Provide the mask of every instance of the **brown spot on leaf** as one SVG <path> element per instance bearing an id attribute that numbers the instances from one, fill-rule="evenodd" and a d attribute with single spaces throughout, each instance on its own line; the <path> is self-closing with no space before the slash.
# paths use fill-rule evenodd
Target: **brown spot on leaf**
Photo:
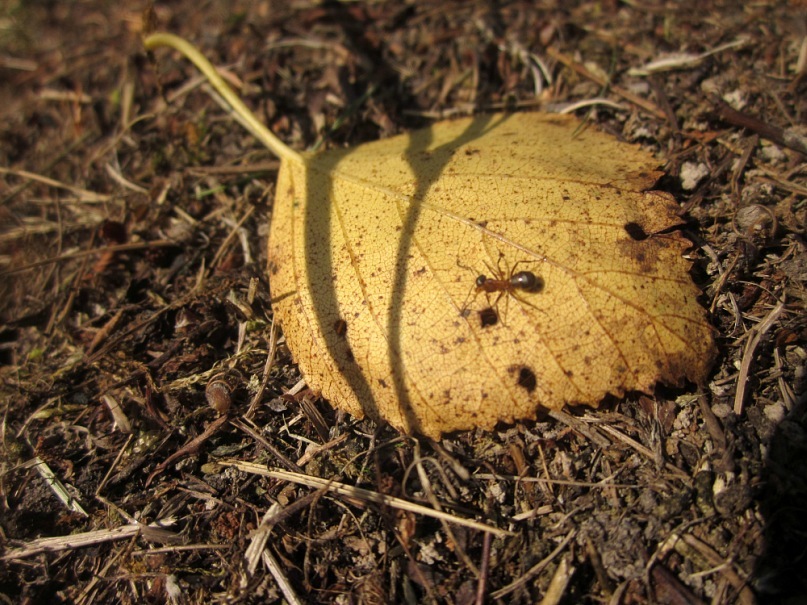
<path id="1" fill-rule="evenodd" d="M 531 393 L 537 388 L 537 378 L 534 372 L 528 366 L 522 366 L 519 370 L 517 384 Z"/>
<path id="2" fill-rule="evenodd" d="M 478 312 L 482 329 L 483 328 L 493 326 L 497 324 L 499 319 L 498 314 L 493 308 L 488 307 Z"/>
<path id="3" fill-rule="evenodd" d="M 624 225 L 625 230 L 632 239 L 636 241 L 641 241 L 646 240 L 648 236 L 642 227 L 637 223 L 633 222 L 629 222 Z"/>

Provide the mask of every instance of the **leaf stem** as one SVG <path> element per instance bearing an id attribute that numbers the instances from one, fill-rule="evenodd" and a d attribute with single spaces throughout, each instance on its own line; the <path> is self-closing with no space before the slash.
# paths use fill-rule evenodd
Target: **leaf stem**
<path id="1" fill-rule="evenodd" d="M 218 93 L 229 103 L 233 110 L 241 119 L 242 125 L 280 159 L 303 163 L 303 157 L 284 143 L 265 126 L 259 120 L 246 106 L 231 88 L 224 81 L 219 75 L 214 67 L 201 53 L 198 49 L 181 37 L 166 33 L 154 33 L 144 39 L 145 49 L 152 50 L 161 46 L 167 46 L 181 53 L 199 69 Z"/>

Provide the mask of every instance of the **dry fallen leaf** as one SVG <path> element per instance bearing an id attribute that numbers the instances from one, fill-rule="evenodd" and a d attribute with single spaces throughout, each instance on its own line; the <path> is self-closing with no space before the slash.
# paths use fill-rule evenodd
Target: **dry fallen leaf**
<path id="1" fill-rule="evenodd" d="M 337 406 L 361 418 L 365 413 L 401 429 L 434 437 L 452 430 L 493 427 L 496 422 L 533 418 L 539 406 L 556 409 L 568 403 L 596 406 L 607 395 L 649 389 L 656 383 L 704 382 L 714 354 L 713 338 L 682 252 L 691 245 L 679 232 L 666 230 L 680 223 L 677 204 L 668 193 L 648 191 L 660 174 L 651 155 L 593 130 L 580 130 L 578 120 L 565 116 L 527 113 L 493 115 L 440 123 L 429 128 L 350 149 L 302 156 L 284 147 L 261 127 L 247 123 L 282 159 L 270 234 L 269 265 L 274 307 L 289 346 L 310 387 Z"/>
<path id="2" fill-rule="evenodd" d="M 289 345 L 310 386 L 339 407 L 359 416 L 365 412 L 405 430 L 436 436 L 449 430 L 492 427 L 498 421 L 534 417 L 538 406 L 558 409 L 566 403 L 596 405 L 606 395 L 648 389 L 658 382 L 703 381 L 712 356 L 712 338 L 682 253 L 691 244 L 678 233 L 656 234 L 679 223 L 676 204 L 669 194 L 645 191 L 659 176 L 650 155 L 592 130 L 575 133 L 580 123 L 570 117 L 532 113 L 488 116 L 436 124 L 431 128 L 351 149 L 310 156 L 305 163 L 284 163 L 279 178 L 270 238 L 270 275 L 275 307 Z M 513 271 L 526 271 L 544 280 L 541 291 L 476 292 L 475 281 L 480 273 L 506 281 Z"/>

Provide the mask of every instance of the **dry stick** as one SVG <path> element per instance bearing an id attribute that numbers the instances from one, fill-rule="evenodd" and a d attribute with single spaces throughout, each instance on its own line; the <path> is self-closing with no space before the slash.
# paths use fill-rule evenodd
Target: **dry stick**
<path id="1" fill-rule="evenodd" d="M 597 482 L 591 482 L 570 480 L 548 479 L 540 477 L 531 477 L 493 473 L 478 473 L 473 475 L 474 479 L 488 480 L 509 481 L 525 483 L 529 482 L 534 483 L 540 483 L 550 485 L 565 485 L 575 487 L 602 488 L 608 488 L 635 489 L 641 486 L 636 484 L 616 483 L 605 483 L 617 475 L 616 473 Z"/>
<path id="2" fill-rule="evenodd" d="M 266 545 L 271 531 L 274 525 L 273 519 L 282 509 L 281 505 L 275 502 L 265 513 L 258 528 L 253 533 L 250 542 L 244 552 L 243 557 L 246 562 L 246 568 L 249 575 L 252 576 L 257 568 L 261 553 L 266 549 Z"/>
<path id="3" fill-rule="evenodd" d="M 77 139 L 71 142 L 66 148 L 61 151 L 45 165 L 40 169 L 44 172 L 48 172 L 57 165 L 75 149 L 79 148 L 85 142 L 89 135 L 86 132 Z M 4 197 L 0 198 L 0 207 L 4 206 L 13 200 L 19 194 L 30 186 L 33 181 L 28 180 L 11 189 Z"/>
<path id="4" fill-rule="evenodd" d="M 195 176 L 199 176 L 218 175 L 223 176 L 240 175 L 245 174 L 250 175 L 269 172 L 276 172 L 279 168 L 280 163 L 276 160 L 269 160 L 264 162 L 239 165 L 213 166 L 190 166 L 183 169 L 185 173 Z"/>
<path id="5" fill-rule="evenodd" d="M 35 539 L 19 548 L 7 550 L 2 559 L 7 560 L 24 558 L 46 552 L 56 552 L 64 550 L 69 550 L 91 546 L 106 542 L 127 539 L 138 534 L 149 541 L 168 542 L 181 541 L 182 537 L 172 532 L 161 528 L 158 522 L 150 525 L 127 525 L 112 529 L 99 530 L 64 536 Z"/>
<path id="6" fill-rule="evenodd" d="M 132 324 L 115 338 L 111 340 L 97 351 L 87 357 L 87 363 L 91 364 L 106 356 L 112 349 L 130 335 L 145 327 L 156 320 L 167 312 L 177 309 L 187 304 L 196 293 L 192 290 L 189 294 L 180 299 L 173 302 L 162 308 L 155 311 L 143 319 L 137 321 Z M 125 384 L 130 378 L 118 384 Z M 112 385 L 113 387 L 119 385 Z"/>
<path id="7" fill-rule="evenodd" d="M 272 575 L 280 588 L 286 600 L 292 605 L 303 605 L 303 602 L 298 599 L 290 583 L 282 572 L 282 569 L 272 554 L 265 548 L 262 553 L 263 560 Z"/>
<path id="8" fill-rule="evenodd" d="M 116 245 L 65 254 L 28 264 L 23 266 L 0 272 L 0 276 L 10 275 L 22 272 L 46 265 L 85 257 L 94 255 L 121 252 L 160 247 L 176 246 L 177 242 L 170 240 L 156 240 L 148 242 L 140 242 Z"/>
<path id="9" fill-rule="evenodd" d="M 87 348 L 87 352 L 91 353 L 106 340 L 106 339 L 114 330 L 124 313 L 124 309 L 120 308 L 96 333 Z"/>
<path id="10" fill-rule="evenodd" d="M 245 222 L 249 219 L 255 210 L 255 206 L 250 206 L 239 221 L 234 225 L 219 247 L 219 248 L 210 263 L 211 272 L 216 267 L 223 257 L 230 242 L 238 236 L 238 232 L 242 227 Z"/>
<path id="11" fill-rule="evenodd" d="M 737 602 L 743 605 L 753 605 L 756 601 L 754 594 L 747 581 L 738 574 L 733 563 L 724 559 L 717 551 L 691 534 L 685 534 L 679 538 L 682 543 L 702 556 L 706 562 L 714 567 L 719 568 L 724 577 L 728 580 L 734 589 L 739 593 Z"/>
<path id="12" fill-rule="evenodd" d="M 702 391 L 698 395 L 698 400 L 699 408 L 704 419 L 705 425 L 711 437 L 715 444 L 718 451 L 723 452 L 726 450 L 727 442 L 726 437 L 721 424 L 708 402 L 706 395 Z"/>
<path id="13" fill-rule="evenodd" d="M 512 532 L 500 529 L 472 520 L 459 517 L 399 498 L 357 487 L 313 476 L 274 469 L 270 469 L 260 464 L 236 460 L 221 460 L 218 464 L 235 468 L 241 471 L 308 486 L 317 489 L 325 489 L 336 494 L 392 507 L 441 520 L 445 520 L 469 528 L 485 532 L 489 532 L 499 537 L 512 536 Z"/>
<path id="14" fill-rule="evenodd" d="M 688 585 L 686 585 L 663 564 L 655 564 L 650 571 L 650 582 L 649 587 L 652 591 L 654 602 L 675 604 L 698 605 L 707 605 L 704 601 L 696 597 Z M 717 597 L 723 592 L 718 587 L 715 597 L 711 602 L 714 603 L 722 603 L 727 602 L 724 595 Z"/>
<path id="15" fill-rule="evenodd" d="M 498 590 L 493 592 L 490 596 L 495 599 L 499 599 L 515 591 L 523 586 L 539 573 L 561 553 L 576 535 L 577 530 L 573 528 L 564 538 L 561 542 L 547 557 L 540 561 L 519 578 L 510 584 Z"/>
<path id="16" fill-rule="evenodd" d="M 165 547 L 155 548 L 150 548 L 146 550 L 136 550 L 131 553 L 134 556 L 148 556 L 157 554 L 170 553 L 189 551 L 218 550 L 229 550 L 233 546 L 227 542 L 223 544 L 191 544 Z"/>
<path id="17" fill-rule="evenodd" d="M 432 489 L 431 482 L 423 466 L 424 459 L 421 457 L 420 446 L 420 442 L 416 440 L 415 451 L 415 466 L 422 486 L 426 495 L 434 510 L 442 513 L 442 508 Z M 476 566 L 461 546 L 450 526 L 445 520 L 440 520 L 444 530 L 454 545 L 455 552 L 474 576 L 479 577 L 480 573 Z M 447 487 L 450 486 L 450 482 L 439 464 L 435 460 L 434 464 L 439 470 Z"/>
<path id="18" fill-rule="evenodd" d="M 133 535 L 127 546 L 114 554 L 99 572 L 94 572 L 92 578 L 75 601 L 77 605 L 83 605 L 86 603 L 91 603 L 97 595 L 94 595 L 96 585 L 103 579 L 106 579 L 109 571 L 124 554 L 128 556 L 132 552 L 137 536 Z"/>
<path id="19" fill-rule="evenodd" d="M 734 404 L 734 413 L 738 416 L 742 414 L 744 399 L 747 385 L 747 381 L 754 352 L 764 335 L 772 326 L 784 308 L 785 301 L 781 299 L 768 315 L 758 324 L 749 330 L 748 334 L 750 337 L 747 341 L 743 353 L 743 357 L 737 383 Z"/>
<path id="20" fill-rule="evenodd" d="M 324 452 L 344 443 L 349 437 L 348 433 L 343 433 L 338 437 L 331 440 L 324 444 L 307 447 L 305 451 L 302 455 L 296 462 L 297 465 L 302 468 L 315 457 Z"/>
<path id="21" fill-rule="evenodd" d="M 483 549 L 481 557 L 481 564 L 478 584 L 476 596 L 475 605 L 484 605 L 485 593 L 489 572 L 489 563 L 492 538 L 491 534 L 485 533 L 483 540 Z"/>
<path id="22" fill-rule="evenodd" d="M 230 421 L 231 425 L 237 428 L 250 436 L 264 447 L 284 466 L 293 472 L 302 473 L 304 472 L 300 466 L 288 458 L 267 440 L 256 431 L 240 420 L 233 417 Z"/>
<path id="23" fill-rule="evenodd" d="M 614 436 L 619 440 L 625 443 L 649 459 L 655 461 L 654 453 L 648 448 L 637 441 L 619 431 L 615 428 L 607 425 L 602 425 L 601 429 L 609 433 Z M 686 480 L 690 478 L 687 474 L 668 462 L 664 462 L 664 468 L 679 479 Z"/>
<path id="24" fill-rule="evenodd" d="M 49 186 L 69 191 L 77 195 L 82 202 L 91 203 L 96 203 L 109 202 L 112 198 L 110 195 L 100 194 L 74 186 L 31 172 L 0 167 L 0 174 L 8 174 L 39 182 Z"/>
<path id="25" fill-rule="evenodd" d="M 654 104 L 626 90 L 612 84 L 608 80 L 593 73 L 566 55 L 548 46 L 546 53 L 550 56 L 584 77 L 589 79 L 602 86 L 607 86 L 611 91 L 656 117 L 662 120 L 666 120 L 666 114 Z"/>
<path id="26" fill-rule="evenodd" d="M 220 429 L 223 425 L 227 423 L 228 418 L 226 415 L 222 415 L 208 425 L 204 432 L 187 443 L 181 448 L 173 453 L 165 460 L 155 468 L 146 480 L 145 487 L 149 486 L 155 476 L 163 472 L 169 465 L 186 456 L 196 453 L 201 445 Z"/>
<path id="27" fill-rule="evenodd" d="M 580 433 L 593 443 L 602 448 L 607 447 L 611 445 L 610 441 L 599 433 L 595 428 L 590 428 L 587 423 L 571 415 L 559 410 L 549 410 L 548 415 L 555 420 L 568 426 L 575 431 Z"/>
<path id="28" fill-rule="evenodd" d="M 736 126 L 748 129 L 771 141 L 780 146 L 787 147 L 802 154 L 807 155 L 807 138 L 792 131 L 773 126 L 750 115 L 736 110 L 720 99 L 715 99 L 718 113 L 722 119 Z"/>
<path id="29" fill-rule="evenodd" d="M 613 584 L 608 576 L 599 552 L 590 538 L 586 536 L 586 552 L 589 562 L 594 570 L 597 580 L 606 596 L 611 597 L 614 592 Z"/>

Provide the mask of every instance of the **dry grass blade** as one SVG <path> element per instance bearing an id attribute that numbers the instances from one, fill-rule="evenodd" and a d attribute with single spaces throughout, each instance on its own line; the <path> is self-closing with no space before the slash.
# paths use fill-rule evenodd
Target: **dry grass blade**
<path id="1" fill-rule="evenodd" d="M 45 552 L 56 552 L 87 547 L 113 541 L 124 540 L 138 535 L 149 541 L 161 543 L 174 543 L 183 541 L 183 537 L 162 527 L 169 524 L 163 521 L 145 525 L 127 525 L 112 529 L 93 531 L 66 536 L 42 538 L 31 541 L 21 547 L 9 549 L 2 558 L 6 560 L 27 558 Z"/>
<path id="2" fill-rule="evenodd" d="M 343 496 L 383 505 L 449 522 L 469 528 L 491 533 L 499 537 L 510 536 L 512 532 L 496 528 L 489 525 L 436 510 L 395 497 L 329 480 L 302 474 L 279 470 L 269 469 L 262 465 L 249 462 L 233 460 L 220 460 L 218 464 L 235 468 L 244 472 L 263 476 L 320 489 Z"/>
<path id="3" fill-rule="evenodd" d="M 7 174 L 42 183 L 49 186 L 68 191 L 78 196 L 79 201 L 86 203 L 103 203 L 111 201 L 111 196 L 90 191 L 37 174 L 28 171 L 11 169 L 0 166 L 0 174 Z"/>
<path id="4" fill-rule="evenodd" d="M 62 503 L 70 510 L 86 517 L 87 513 L 78 501 L 73 497 L 65 486 L 56 476 L 47 464 L 41 458 L 37 457 L 23 465 L 23 468 L 32 467 L 36 469 L 50 488 Z"/>

